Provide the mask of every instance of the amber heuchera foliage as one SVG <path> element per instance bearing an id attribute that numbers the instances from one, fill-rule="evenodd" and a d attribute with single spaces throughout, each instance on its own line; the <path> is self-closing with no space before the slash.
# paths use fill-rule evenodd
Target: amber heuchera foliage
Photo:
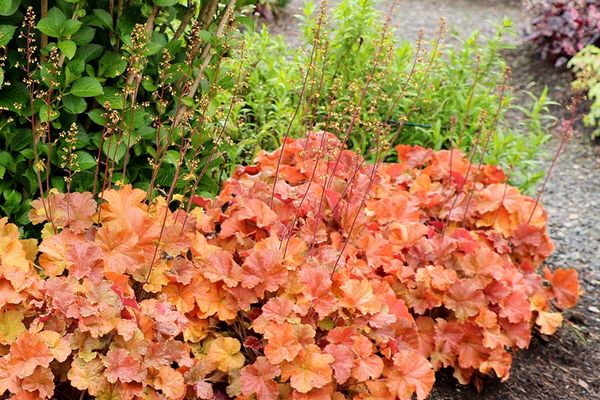
<path id="1" fill-rule="evenodd" d="M 54 218 L 47 224 L 41 244 L 19 240 L 17 227 L 0 219 L 0 396 L 9 393 L 20 399 L 49 398 L 57 391 L 80 391 L 101 399 L 139 399 L 228 398 L 270 400 L 278 399 L 425 399 L 433 386 L 435 369 L 451 367 L 462 384 L 479 374 L 494 374 L 503 380 L 508 378 L 513 350 L 527 347 L 535 325 L 544 334 L 551 334 L 562 324 L 561 310 L 575 305 L 579 291 L 576 271 L 559 269 L 538 274 L 537 269 L 553 248 L 546 232 L 546 213 L 532 200 L 506 184 L 504 173 L 495 167 L 471 165 L 457 150 L 436 152 L 418 147 L 398 146 L 399 163 L 369 165 L 327 133 L 287 142 L 283 151 L 259 155 L 256 166 L 240 167 L 216 199 L 195 198 L 197 205 L 190 213 L 169 210 L 163 198 L 146 204 L 145 193 L 127 186 L 104 192 L 99 209 L 89 193 L 56 194 L 36 203 L 30 217 L 37 223 L 45 220 L 44 206 Z M 280 155 L 279 179 L 273 179 Z"/>

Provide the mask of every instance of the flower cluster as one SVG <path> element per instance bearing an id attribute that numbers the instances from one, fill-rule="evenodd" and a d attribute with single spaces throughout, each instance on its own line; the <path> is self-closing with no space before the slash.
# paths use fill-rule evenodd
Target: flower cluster
<path id="1" fill-rule="evenodd" d="M 99 398 L 133 398 L 346 399 L 425 399 L 433 385 L 437 368 L 452 367 L 459 381 L 467 384 L 473 375 L 493 373 L 502 379 L 508 378 L 513 349 L 527 347 L 534 324 L 545 334 L 552 334 L 563 322 L 559 310 L 575 305 L 579 290 L 576 271 L 559 269 L 538 274 L 536 270 L 552 250 L 543 208 L 507 184 L 503 172 L 494 166 L 472 166 L 459 151 L 433 151 L 418 147 L 398 146 L 398 162 L 370 165 L 328 133 L 310 133 L 306 139 L 288 141 L 278 151 L 259 155 L 256 166 L 240 167 L 215 199 L 195 198 L 196 207 L 189 213 L 171 209 L 161 197 L 148 205 L 145 192 L 128 186 L 103 192 L 99 208 L 88 193 L 53 194 L 33 204 L 32 221 L 42 222 L 45 215 L 53 215 L 38 250 L 35 242 L 19 240 L 16 226 L 0 221 L 0 395 L 7 391 L 22 399 L 52 397 L 56 385 L 66 385 Z"/>

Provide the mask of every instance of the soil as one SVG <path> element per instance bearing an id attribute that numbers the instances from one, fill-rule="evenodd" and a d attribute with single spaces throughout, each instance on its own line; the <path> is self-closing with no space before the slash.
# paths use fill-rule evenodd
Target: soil
<path id="1" fill-rule="evenodd" d="M 481 386 L 482 392 L 478 393 L 474 386 L 462 386 L 455 381 L 450 371 L 439 372 L 430 400 L 556 400 L 600 400 L 600 198 L 597 193 L 600 186 L 600 146 L 590 140 L 590 132 L 578 122 L 573 136 L 560 156 L 542 196 L 542 202 L 550 214 L 549 232 L 557 248 L 547 263 L 550 267 L 575 267 L 578 271 L 584 293 L 575 309 L 565 313 L 564 326 L 551 338 L 535 334 L 528 349 L 514 354 L 511 376 L 504 384 L 493 378 L 484 378 Z M 494 28 L 505 16 L 511 18 L 518 33 L 527 25 L 527 18 L 518 1 L 466 0 L 402 0 L 393 18 L 398 37 L 414 40 L 421 28 L 430 37 L 434 34 L 441 16 L 446 18 L 449 30 L 463 36 L 476 29 L 487 35 L 493 34 Z M 570 85 L 572 77 L 569 71 L 555 69 L 537 56 L 534 50 L 518 36 L 511 38 L 516 48 L 503 54 L 513 69 L 512 84 L 521 103 L 526 104 L 528 99 L 523 90 L 538 94 L 547 86 L 551 98 L 562 105 L 553 107 L 552 112 L 559 119 L 566 116 L 571 94 Z M 279 20 L 270 29 L 274 32 L 283 34 L 291 44 L 299 44 L 298 21 L 292 16 L 301 13 L 303 0 L 292 0 Z M 562 134 L 558 126 L 552 129 L 553 136 L 547 146 L 548 153 L 555 154 Z M 388 7 L 389 0 L 379 5 L 383 9 Z M 546 161 L 550 167 L 551 157 Z M 585 103 L 580 111 L 585 112 Z M 335 5 L 337 0 L 328 2 Z"/>

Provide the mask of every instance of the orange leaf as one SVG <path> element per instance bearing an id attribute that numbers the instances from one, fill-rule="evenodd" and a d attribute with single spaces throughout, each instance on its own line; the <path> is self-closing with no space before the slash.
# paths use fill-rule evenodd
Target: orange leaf
<path id="1" fill-rule="evenodd" d="M 32 375 L 37 366 L 47 368 L 54 358 L 48 346 L 39 334 L 31 332 L 24 332 L 10 347 L 11 364 L 15 375 L 22 378 Z"/>
<path id="2" fill-rule="evenodd" d="M 330 364 L 334 363 L 334 358 L 331 354 L 322 353 L 318 346 L 311 344 L 304 347 L 297 357 L 291 363 L 287 363 L 282 366 L 282 379 L 290 379 L 290 385 L 300 393 L 308 393 L 311 389 L 320 388 L 328 384 L 331 380 L 332 370 Z"/>
<path id="3" fill-rule="evenodd" d="M 280 368 L 271 364 L 265 357 L 262 356 L 257 358 L 253 364 L 245 366 L 241 371 L 240 379 L 242 394 L 249 396 L 255 393 L 257 400 L 276 400 L 279 395 L 279 391 L 277 383 L 272 379 L 281 374 Z"/>
<path id="4" fill-rule="evenodd" d="M 134 382 L 143 382 L 146 375 L 146 370 L 141 365 L 140 361 L 136 360 L 126 349 L 113 349 L 108 351 L 107 355 L 104 358 L 103 363 L 106 368 L 104 375 L 109 382 L 115 384 L 117 380 L 123 383 Z"/>
<path id="5" fill-rule="evenodd" d="M 54 392 L 54 376 L 51 371 L 47 368 L 43 368 L 38 366 L 32 375 L 24 378 L 21 384 L 22 389 L 29 392 L 37 392 L 42 399 L 48 398 L 52 396 Z"/>
<path id="6" fill-rule="evenodd" d="M 536 324 L 540 326 L 540 332 L 546 335 L 550 335 L 554 334 L 561 325 L 563 321 L 563 317 L 561 313 L 555 312 L 539 311 L 536 320 Z"/>
<path id="7" fill-rule="evenodd" d="M 315 330 L 309 325 L 295 325 L 288 323 L 270 323 L 265 330 L 264 337 L 268 341 L 265 347 L 265 354 L 269 361 L 275 364 L 279 364 L 285 360 L 290 361 L 294 360 L 305 344 L 313 343 L 313 339 L 315 335 Z"/>
<path id="8" fill-rule="evenodd" d="M 435 380 L 435 376 L 431 365 L 426 359 L 415 352 L 410 350 L 401 350 L 393 356 L 393 366 L 388 369 L 386 374 L 387 382 L 387 386 L 391 393 L 402 400 L 410 400 L 415 392 L 418 399 L 421 400 L 425 399 L 431 390 Z"/>
<path id="9" fill-rule="evenodd" d="M 158 369 L 158 376 L 154 379 L 153 384 L 154 388 L 161 390 L 168 400 L 172 399 L 175 400 L 181 399 L 185 396 L 186 388 L 183 375 L 178 371 L 169 366 L 163 365 Z"/>
<path id="10" fill-rule="evenodd" d="M 552 293 L 556 299 L 558 306 L 564 309 L 574 307 L 577 302 L 580 290 L 577 271 L 573 269 L 566 269 L 558 268 L 552 273 L 548 268 L 544 268 L 544 277 L 550 281 Z"/>

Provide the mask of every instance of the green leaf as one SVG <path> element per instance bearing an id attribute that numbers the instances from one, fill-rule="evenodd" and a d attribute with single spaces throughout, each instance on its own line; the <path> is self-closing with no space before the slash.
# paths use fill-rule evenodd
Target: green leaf
<path id="1" fill-rule="evenodd" d="M 51 179 L 51 185 L 52 187 L 57 189 L 61 192 L 64 192 L 65 190 L 65 183 L 64 178 L 63 178 L 59 176 L 52 176 Z"/>
<path id="2" fill-rule="evenodd" d="M 106 28 L 112 31 L 113 27 L 113 20 L 110 14 L 106 11 L 102 9 L 94 9 L 93 12 L 94 16 L 96 16 L 101 23 L 101 26 Z"/>
<path id="3" fill-rule="evenodd" d="M 9 16 L 15 13 L 15 12 L 18 8 L 21 0 L 0 0 L 0 15 L 3 16 Z"/>
<path id="4" fill-rule="evenodd" d="M 105 53 L 101 58 L 99 67 L 98 72 L 98 76 L 101 76 L 110 78 L 114 78 L 122 74 L 125 70 L 127 66 L 127 62 L 123 58 L 121 54 L 117 53 Z"/>
<path id="5" fill-rule="evenodd" d="M 200 30 L 199 33 L 200 38 L 205 42 L 212 44 L 215 44 L 212 42 L 215 42 L 216 38 L 211 32 L 204 30 Z"/>
<path id="6" fill-rule="evenodd" d="M 194 107 L 195 103 L 194 99 L 192 97 L 188 96 L 185 96 L 181 98 L 182 103 L 186 106 L 192 108 L 190 107 Z"/>
<path id="7" fill-rule="evenodd" d="M 99 81 L 95 78 L 91 77 L 82 77 L 75 81 L 71 87 L 70 94 L 80 97 L 92 97 L 100 95 L 104 93 L 102 86 Z"/>
<path id="8" fill-rule="evenodd" d="M 49 107 L 45 104 L 43 104 L 40 108 L 38 114 L 40 118 L 41 122 L 46 122 L 55 120 L 60 115 L 56 110 L 51 107 Z"/>
<path id="9" fill-rule="evenodd" d="M 54 6 L 53 8 L 49 10 L 46 17 L 40 20 L 37 26 L 37 29 L 48 36 L 53 37 L 60 37 L 63 27 L 67 19 L 61 10 Z"/>
<path id="10" fill-rule="evenodd" d="M 162 7 L 166 7 L 173 6 L 179 3 L 179 0 L 153 0 L 153 3 L 157 6 Z"/>
<path id="11" fill-rule="evenodd" d="M 13 38 L 16 28 L 15 26 L 7 25 L 0 25 L 0 47 L 5 46 L 9 43 L 9 41 Z"/>
<path id="12" fill-rule="evenodd" d="M 87 114 L 92 121 L 98 125 L 103 126 L 107 123 L 105 119 L 102 115 L 104 112 L 104 110 L 97 108 L 88 112 Z"/>
<path id="13" fill-rule="evenodd" d="M 94 28 L 87 26 L 82 26 L 75 34 L 71 36 L 71 39 L 78 45 L 84 45 L 90 43 L 93 39 L 95 35 L 96 30 Z"/>
<path id="14" fill-rule="evenodd" d="M 10 167 L 13 163 L 13 158 L 9 152 L 4 151 L 0 151 L 0 165 L 6 167 Z"/>
<path id="15" fill-rule="evenodd" d="M 73 58 L 76 52 L 77 48 L 76 43 L 70 40 L 65 40 L 63 41 L 59 41 L 58 43 L 58 47 L 65 56 L 70 60 Z"/>
<path id="16" fill-rule="evenodd" d="M 104 47 L 97 44 L 92 43 L 79 47 L 77 53 L 77 58 L 80 58 L 87 62 L 91 61 L 99 57 L 103 53 Z"/>
<path id="17" fill-rule="evenodd" d="M 68 19 L 61 28 L 61 36 L 66 37 L 68 37 L 74 34 L 79 31 L 80 27 L 82 26 L 82 22 L 77 20 L 72 19 Z"/>
<path id="18" fill-rule="evenodd" d="M 97 96 L 96 95 L 95 99 L 99 104 L 103 106 L 108 101 L 112 109 L 120 110 L 124 108 L 123 100 L 123 96 L 122 92 L 114 87 L 106 87 L 103 95 Z"/>
<path id="19" fill-rule="evenodd" d="M 13 189 L 14 190 L 4 191 L 3 194 L 5 201 L 2 207 L 6 214 L 10 215 L 15 213 L 19 211 L 21 204 L 22 196 L 20 193 Z"/>
<path id="20" fill-rule="evenodd" d="M 82 113 L 86 110 L 87 106 L 86 101 L 82 98 L 69 94 L 64 96 L 62 100 L 63 105 L 65 110 L 70 114 L 76 115 Z"/>
<path id="21" fill-rule="evenodd" d="M 83 151 L 80 151 L 76 152 L 77 156 L 77 160 L 79 167 L 80 170 L 87 170 L 96 167 L 97 162 L 95 158 L 87 152 Z"/>
<path id="22" fill-rule="evenodd" d="M 151 42 L 146 45 L 146 49 L 145 50 L 144 55 L 149 56 L 153 55 L 157 53 L 164 47 L 161 43 Z"/>
<path id="23" fill-rule="evenodd" d="M 126 152 L 127 148 L 126 144 L 122 142 L 117 145 L 116 139 L 108 140 L 103 143 L 103 152 L 106 157 L 107 155 L 109 159 L 117 163 L 123 158 Z"/>

